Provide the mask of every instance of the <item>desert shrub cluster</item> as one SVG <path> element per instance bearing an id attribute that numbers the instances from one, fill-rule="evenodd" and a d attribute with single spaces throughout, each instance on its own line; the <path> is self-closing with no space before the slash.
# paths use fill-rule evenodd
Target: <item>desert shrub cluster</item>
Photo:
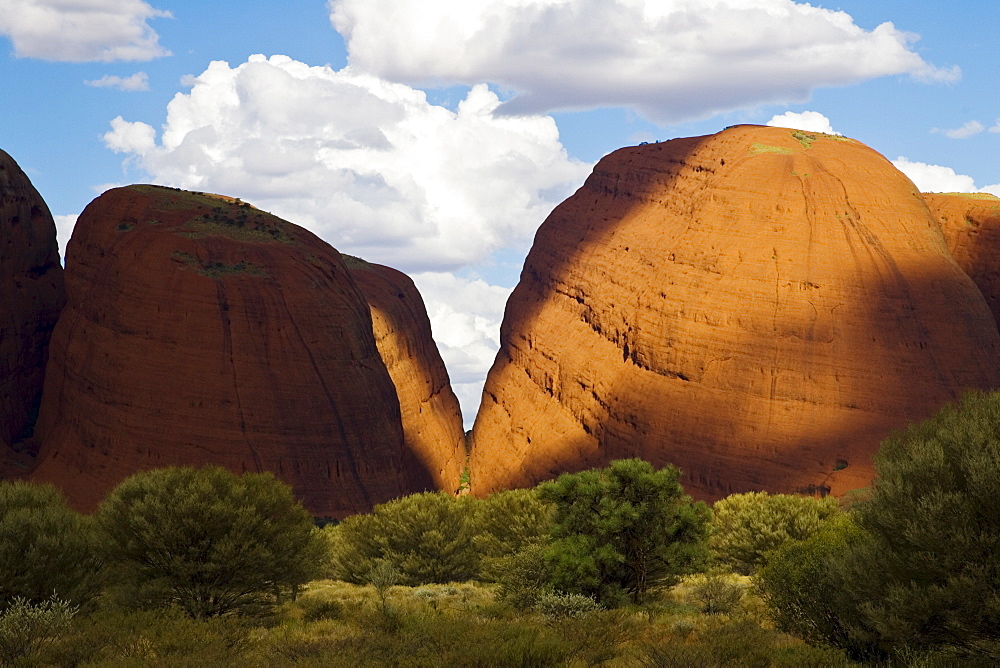
<path id="1" fill-rule="evenodd" d="M 67 665 L 622 666 L 996 665 L 1000 653 L 1000 394 L 973 393 L 928 420 L 889 437 L 876 458 L 878 478 L 850 507 L 842 508 L 833 500 L 755 493 L 733 495 L 710 508 L 685 496 L 676 467 L 655 468 L 640 460 L 619 460 L 604 468 L 565 475 L 532 489 L 497 493 L 483 500 L 428 492 L 398 499 L 319 530 L 286 486 L 267 474 L 238 476 L 218 468 L 172 468 L 138 474 L 121 483 L 89 518 L 71 511 L 55 488 L 21 482 L 0 482 L 0 665 Z"/>

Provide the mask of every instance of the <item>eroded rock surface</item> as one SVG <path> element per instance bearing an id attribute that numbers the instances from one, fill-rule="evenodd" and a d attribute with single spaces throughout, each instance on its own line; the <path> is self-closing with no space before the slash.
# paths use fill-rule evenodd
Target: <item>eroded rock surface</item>
<path id="1" fill-rule="evenodd" d="M 68 249 L 66 280 L 68 302 L 53 335 L 37 436 L 42 445 L 40 464 L 31 477 L 61 486 L 74 505 L 88 511 L 119 481 L 135 471 L 171 465 L 219 464 L 235 471 L 270 471 L 290 484 L 312 514 L 339 518 L 411 491 L 408 482 L 417 476 L 405 470 L 403 436 L 395 389 L 377 350 L 368 306 L 335 249 L 303 229 L 230 198 L 152 186 L 132 186 L 109 191 L 90 204 L 80 217 Z"/>
<path id="2" fill-rule="evenodd" d="M 40 400 L 50 335 L 65 301 L 65 293 L 53 219 L 44 201 L 15 161 L 6 153 L 0 150 L 0 447 L 23 448 L 25 441 L 31 437 Z"/>
<path id="3" fill-rule="evenodd" d="M 622 149 L 602 159 L 582 188 L 554 210 L 538 231 L 518 285 L 507 304 L 498 356 L 488 378 L 472 437 L 471 473 L 474 494 L 529 485 L 563 472 L 598 466 L 618 457 L 641 456 L 658 465 L 674 463 L 683 469 L 685 487 L 698 498 L 713 499 L 748 490 L 842 493 L 868 485 L 873 474 L 870 457 L 889 430 L 926 416 L 968 388 L 996 388 L 1000 379 L 1000 340 L 989 308 L 973 282 L 951 258 L 942 232 L 912 183 L 879 154 L 851 139 L 774 128 L 738 126 L 714 135 Z"/>
<path id="4" fill-rule="evenodd" d="M 406 452 L 418 462 L 407 469 L 431 474 L 431 488 L 454 491 L 458 488 L 460 475 L 465 462 L 465 440 L 459 403 L 450 385 L 448 374 L 432 336 L 430 323 L 421 297 L 411 278 L 394 269 L 343 256 L 355 282 L 369 304 L 377 347 L 395 386 L 401 409 Z"/>
<path id="5" fill-rule="evenodd" d="M 924 198 L 941 227 L 952 256 L 980 288 L 996 319 L 1000 323 L 1000 198 L 985 193 L 949 193 L 945 194 L 925 193 Z"/>

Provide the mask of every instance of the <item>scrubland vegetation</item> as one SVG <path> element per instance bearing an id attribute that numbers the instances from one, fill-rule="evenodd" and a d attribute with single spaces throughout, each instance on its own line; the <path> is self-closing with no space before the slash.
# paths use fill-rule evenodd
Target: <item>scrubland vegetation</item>
<path id="1" fill-rule="evenodd" d="M 877 458 L 878 480 L 846 509 L 831 500 L 752 493 L 730 496 L 710 508 L 683 495 L 678 471 L 631 459 L 480 500 L 428 492 L 396 500 L 320 530 L 282 484 L 268 474 L 237 476 L 217 468 L 160 470 L 136 475 L 121 483 L 90 518 L 70 511 L 54 488 L 18 482 L 0 483 L 0 661 L 3 665 L 654 666 L 995 665 L 1000 658 L 1000 394 L 971 394 L 932 418 L 886 439 Z"/>

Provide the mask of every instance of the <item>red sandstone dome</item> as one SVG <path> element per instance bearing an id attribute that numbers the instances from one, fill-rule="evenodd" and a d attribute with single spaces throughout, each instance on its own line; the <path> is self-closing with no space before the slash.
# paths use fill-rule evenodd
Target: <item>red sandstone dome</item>
<path id="1" fill-rule="evenodd" d="M 337 251 L 307 231 L 236 200 L 153 186 L 133 186 L 109 191 L 90 204 L 79 219 L 68 249 L 66 276 L 68 303 L 54 332 L 36 438 L 43 444 L 33 479 L 58 484 L 77 508 L 92 509 L 112 486 L 135 471 L 171 465 L 219 464 L 235 471 L 270 471 L 288 483 L 313 515 L 339 517 L 371 509 L 372 505 L 432 485 L 440 470 L 412 470 L 415 459 L 406 453 L 397 392 L 376 347 L 369 307 Z"/>
<path id="2" fill-rule="evenodd" d="M 0 452 L 9 446 L 20 448 L 31 436 L 39 404 L 50 335 L 65 301 L 65 294 L 53 219 L 46 205 L 25 174 L 7 153 L 0 151 Z"/>
<path id="3" fill-rule="evenodd" d="M 713 135 L 622 149 L 602 159 L 582 188 L 554 210 L 539 230 L 504 316 L 499 353 L 487 380 L 471 443 L 472 487 L 478 496 L 503 488 L 528 486 L 562 472 L 602 465 L 615 458 L 640 456 L 657 465 L 676 464 L 684 471 L 685 487 L 700 499 L 716 499 L 740 491 L 841 493 L 868 485 L 873 474 L 870 457 L 888 431 L 924 417 L 969 388 L 996 388 L 1000 382 L 1000 341 L 993 316 L 975 284 L 952 259 L 939 226 L 911 182 L 878 153 L 851 139 L 779 128 L 738 126 Z"/>
<path id="4" fill-rule="evenodd" d="M 951 193 L 939 194 L 925 193 L 924 197 L 932 213 L 939 223 L 952 256 L 977 285 L 987 301 L 995 317 L 1000 321 L 1000 198 L 986 193 Z"/>
<path id="5" fill-rule="evenodd" d="M 459 403 L 451 387 L 447 371 L 431 335 L 430 323 L 420 294 L 410 277 L 397 270 L 344 255 L 344 259 L 355 282 L 369 304 L 377 347 L 395 386 L 400 405 L 406 451 L 414 460 L 408 469 L 429 472 L 434 488 L 450 491 L 458 490 L 461 472 L 465 462 L 465 440 Z"/>

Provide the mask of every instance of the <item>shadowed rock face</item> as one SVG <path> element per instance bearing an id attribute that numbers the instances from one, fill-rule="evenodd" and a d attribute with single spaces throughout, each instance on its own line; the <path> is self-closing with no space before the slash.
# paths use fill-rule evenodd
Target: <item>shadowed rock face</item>
<path id="1" fill-rule="evenodd" d="M 410 278 L 397 270 L 347 256 L 343 256 L 353 278 L 369 305 L 377 347 L 395 386 L 401 409 L 406 452 L 418 463 L 408 465 L 407 470 L 430 473 L 430 480 L 415 480 L 413 486 L 453 491 L 458 488 L 461 471 L 465 461 L 465 440 L 459 403 L 451 388 L 447 371 L 432 337 L 430 323 L 420 294 Z"/>
<path id="2" fill-rule="evenodd" d="M 843 492 L 868 485 L 873 474 L 870 457 L 889 430 L 926 416 L 970 387 L 995 388 L 1000 380 L 997 327 L 981 293 L 950 256 L 940 229 L 913 184 L 878 153 L 853 140 L 776 128 L 737 126 L 715 135 L 622 149 L 604 158 L 580 190 L 554 210 L 540 228 L 505 313 L 498 356 L 490 372 L 472 436 L 472 488 L 477 496 L 631 456 L 683 468 L 686 488 L 697 498 L 714 499 L 746 490 Z"/>
<path id="3" fill-rule="evenodd" d="M 219 464 L 235 471 L 270 471 L 290 485 L 312 514 L 340 518 L 410 491 L 409 481 L 423 476 L 404 470 L 403 435 L 395 389 L 376 348 L 369 308 L 335 249 L 303 229 L 231 199 L 152 186 L 133 186 L 109 191 L 90 204 L 79 219 L 68 249 L 66 276 L 68 303 L 54 332 L 37 435 L 43 447 L 32 479 L 56 483 L 78 509 L 91 510 L 116 483 L 135 471 L 171 465 Z"/>
<path id="4" fill-rule="evenodd" d="M 956 193 L 939 194 L 925 193 L 924 197 L 932 213 L 940 225 L 952 256 L 979 287 L 996 319 L 1000 323 L 1000 199 L 992 195 L 979 193 L 974 194 Z"/>
<path id="5" fill-rule="evenodd" d="M 25 174 L 7 153 L 0 151 L 0 446 L 20 446 L 31 435 L 39 404 L 50 335 L 65 301 L 65 294 L 53 219 L 46 205 Z"/>

